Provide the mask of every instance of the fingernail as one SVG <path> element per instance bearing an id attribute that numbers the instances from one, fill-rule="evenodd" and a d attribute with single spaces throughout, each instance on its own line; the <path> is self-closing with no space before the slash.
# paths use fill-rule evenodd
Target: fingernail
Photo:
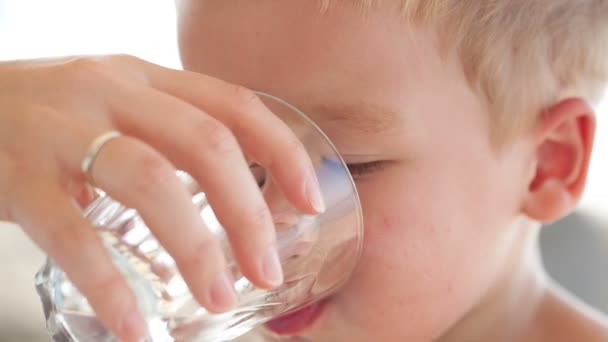
<path id="1" fill-rule="evenodd" d="M 123 324 L 122 330 L 124 335 L 127 336 L 127 341 L 145 341 L 147 334 L 147 326 L 145 322 L 138 311 L 134 310 L 125 317 Z"/>
<path id="2" fill-rule="evenodd" d="M 306 186 L 306 194 L 311 205 L 317 213 L 323 213 L 326 209 L 325 204 L 320 188 L 319 182 L 314 173 L 309 176 Z"/>
<path id="3" fill-rule="evenodd" d="M 232 278 L 226 271 L 219 274 L 213 283 L 210 292 L 210 299 L 213 305 L 217 310 L 221 311 L 225 311 L 231 309 L 235 305 L 236 299 L 236 294 L 234 290 Z"/>
<path id="4" fill-rule="evenodd" d="M 262 260 L 262 273 L 265 280 L 273 287 L 277 287 L 283 283 L 283 273 L 279 258 L 275 248 L 271 247 L 266 253 Z"/>

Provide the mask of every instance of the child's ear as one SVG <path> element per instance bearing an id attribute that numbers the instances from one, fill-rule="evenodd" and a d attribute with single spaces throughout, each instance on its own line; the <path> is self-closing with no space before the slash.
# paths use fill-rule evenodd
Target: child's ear
<path id="1" fill-rule="evenodd" d="M 562 101 L 552 106 L 539 118 L 533 133 L 536 144 L 535 169 L 523 206 L 523 211 L 528 217 L 541 222 L 549 222 L 554 221 L 568 214 L 574 209 L 582 194 L 584 188 L 592 150 L 596 125 L 594 112 L 590 105 L 584 100 L 577 98 Z"/>

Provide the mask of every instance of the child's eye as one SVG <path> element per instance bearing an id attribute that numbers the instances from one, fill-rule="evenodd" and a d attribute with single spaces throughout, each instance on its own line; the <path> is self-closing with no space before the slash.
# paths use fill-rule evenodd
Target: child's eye
<path id="1" fill-rule="evenodd" d="M 354 178 L 361 177 L 382 169 L 385 164 L 381 161 L 376 161 L 372 162 L 348 164 L 347 165 L 349 171 Z"/>

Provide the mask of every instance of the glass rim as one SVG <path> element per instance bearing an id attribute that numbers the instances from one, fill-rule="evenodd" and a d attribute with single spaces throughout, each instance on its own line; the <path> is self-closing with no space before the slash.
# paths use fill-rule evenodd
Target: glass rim
<path id="1" fill-rule="evenodd" d="M 315 131 L 319 134 L 330 148 L 346 172 L 347 176 L 354 198 L 354 202 L 358 224 L 358 232 L 360 235 L 357 245 L 356 257 L 357 261 L 355 265 L 346 278 L 345 276 L 340 282 L 320 293 L 318 295 L 321 299 L 327 297 L 328 293 L 332 293 L 337 289 L 345 285 L 358 267 L 363 252 L 364 230 L 364 221 L 362 205 L 360 199 L 356 185 L 354 180 L 348 169 L 347 165 L 340 153 L 333 143 L 321 128 L 310 118 L 302 111 L 298 108 L 285 100 L 274 95 L 261 91 L 254 90 L 255 94 L 263 98 L 267 98 L 287 107 L 297 114 L 307 123 L 313 127 Z M 307 301 L 306 305 L 318 301 L 318 299 Z M 297 308 L 286 311 L 284 314 L 287 314 L 293 311 L 297 311 Z"/>

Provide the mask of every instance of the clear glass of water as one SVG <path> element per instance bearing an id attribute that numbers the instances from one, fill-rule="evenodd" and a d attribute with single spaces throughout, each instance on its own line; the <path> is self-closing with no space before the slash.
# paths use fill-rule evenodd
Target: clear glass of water
<path id="1" fill-rule="evenodd" d="M 319 215 L 302 214 L 290 204 L 273 182 L 271 177 L 266 178 L 263 169 L 253 169 L 273 215 L 277 232 L 278 249 L 285 276 L 285 284 L 273 290 L 258 289 L 240 274 L 224 232 L 204 194 L 193 179 L 185 172 L 178 172 L 178 176 L 191 192 L 193 203 L 197 206 L 206 225 L 222 243 L 231 270 L 236 280 L 234 286 L 238 296 L 238 304 L 233 310 L 220 314 L 212 314 L 200 306 L 191 295 L 172 258 L 159 244 L 135 210 L 124 206 L 100 191 L 99 196 L 84 212 L 102 237 L 109 253 L 137 296 L 140 307 L 147 320 L 149 329 L 149 341 L 157 342 L 174 341 L 228 341 L 271 319 L 322 299 L 332 293 L 348 280 L 358 262 L 362 250 L 363 224 L 361 207 L 353 181 L 345 164 L 328 138 L 311 120 L 294 107 L 275 97 L 260 92 L 260 97 L 271 110 L 289 125 L 303 143 L 313 162 L 321 187 L 327 210 Z M 37 290 L 42 300 L 49 330 L 55 341 L 75 342 L 100 341 L 118 341 L 97 320 L 87 301 L 70 282 L 62 270 L 49 258 L 36 277 Z M 177 235 L 180 227 L 175 227 Z"/>

